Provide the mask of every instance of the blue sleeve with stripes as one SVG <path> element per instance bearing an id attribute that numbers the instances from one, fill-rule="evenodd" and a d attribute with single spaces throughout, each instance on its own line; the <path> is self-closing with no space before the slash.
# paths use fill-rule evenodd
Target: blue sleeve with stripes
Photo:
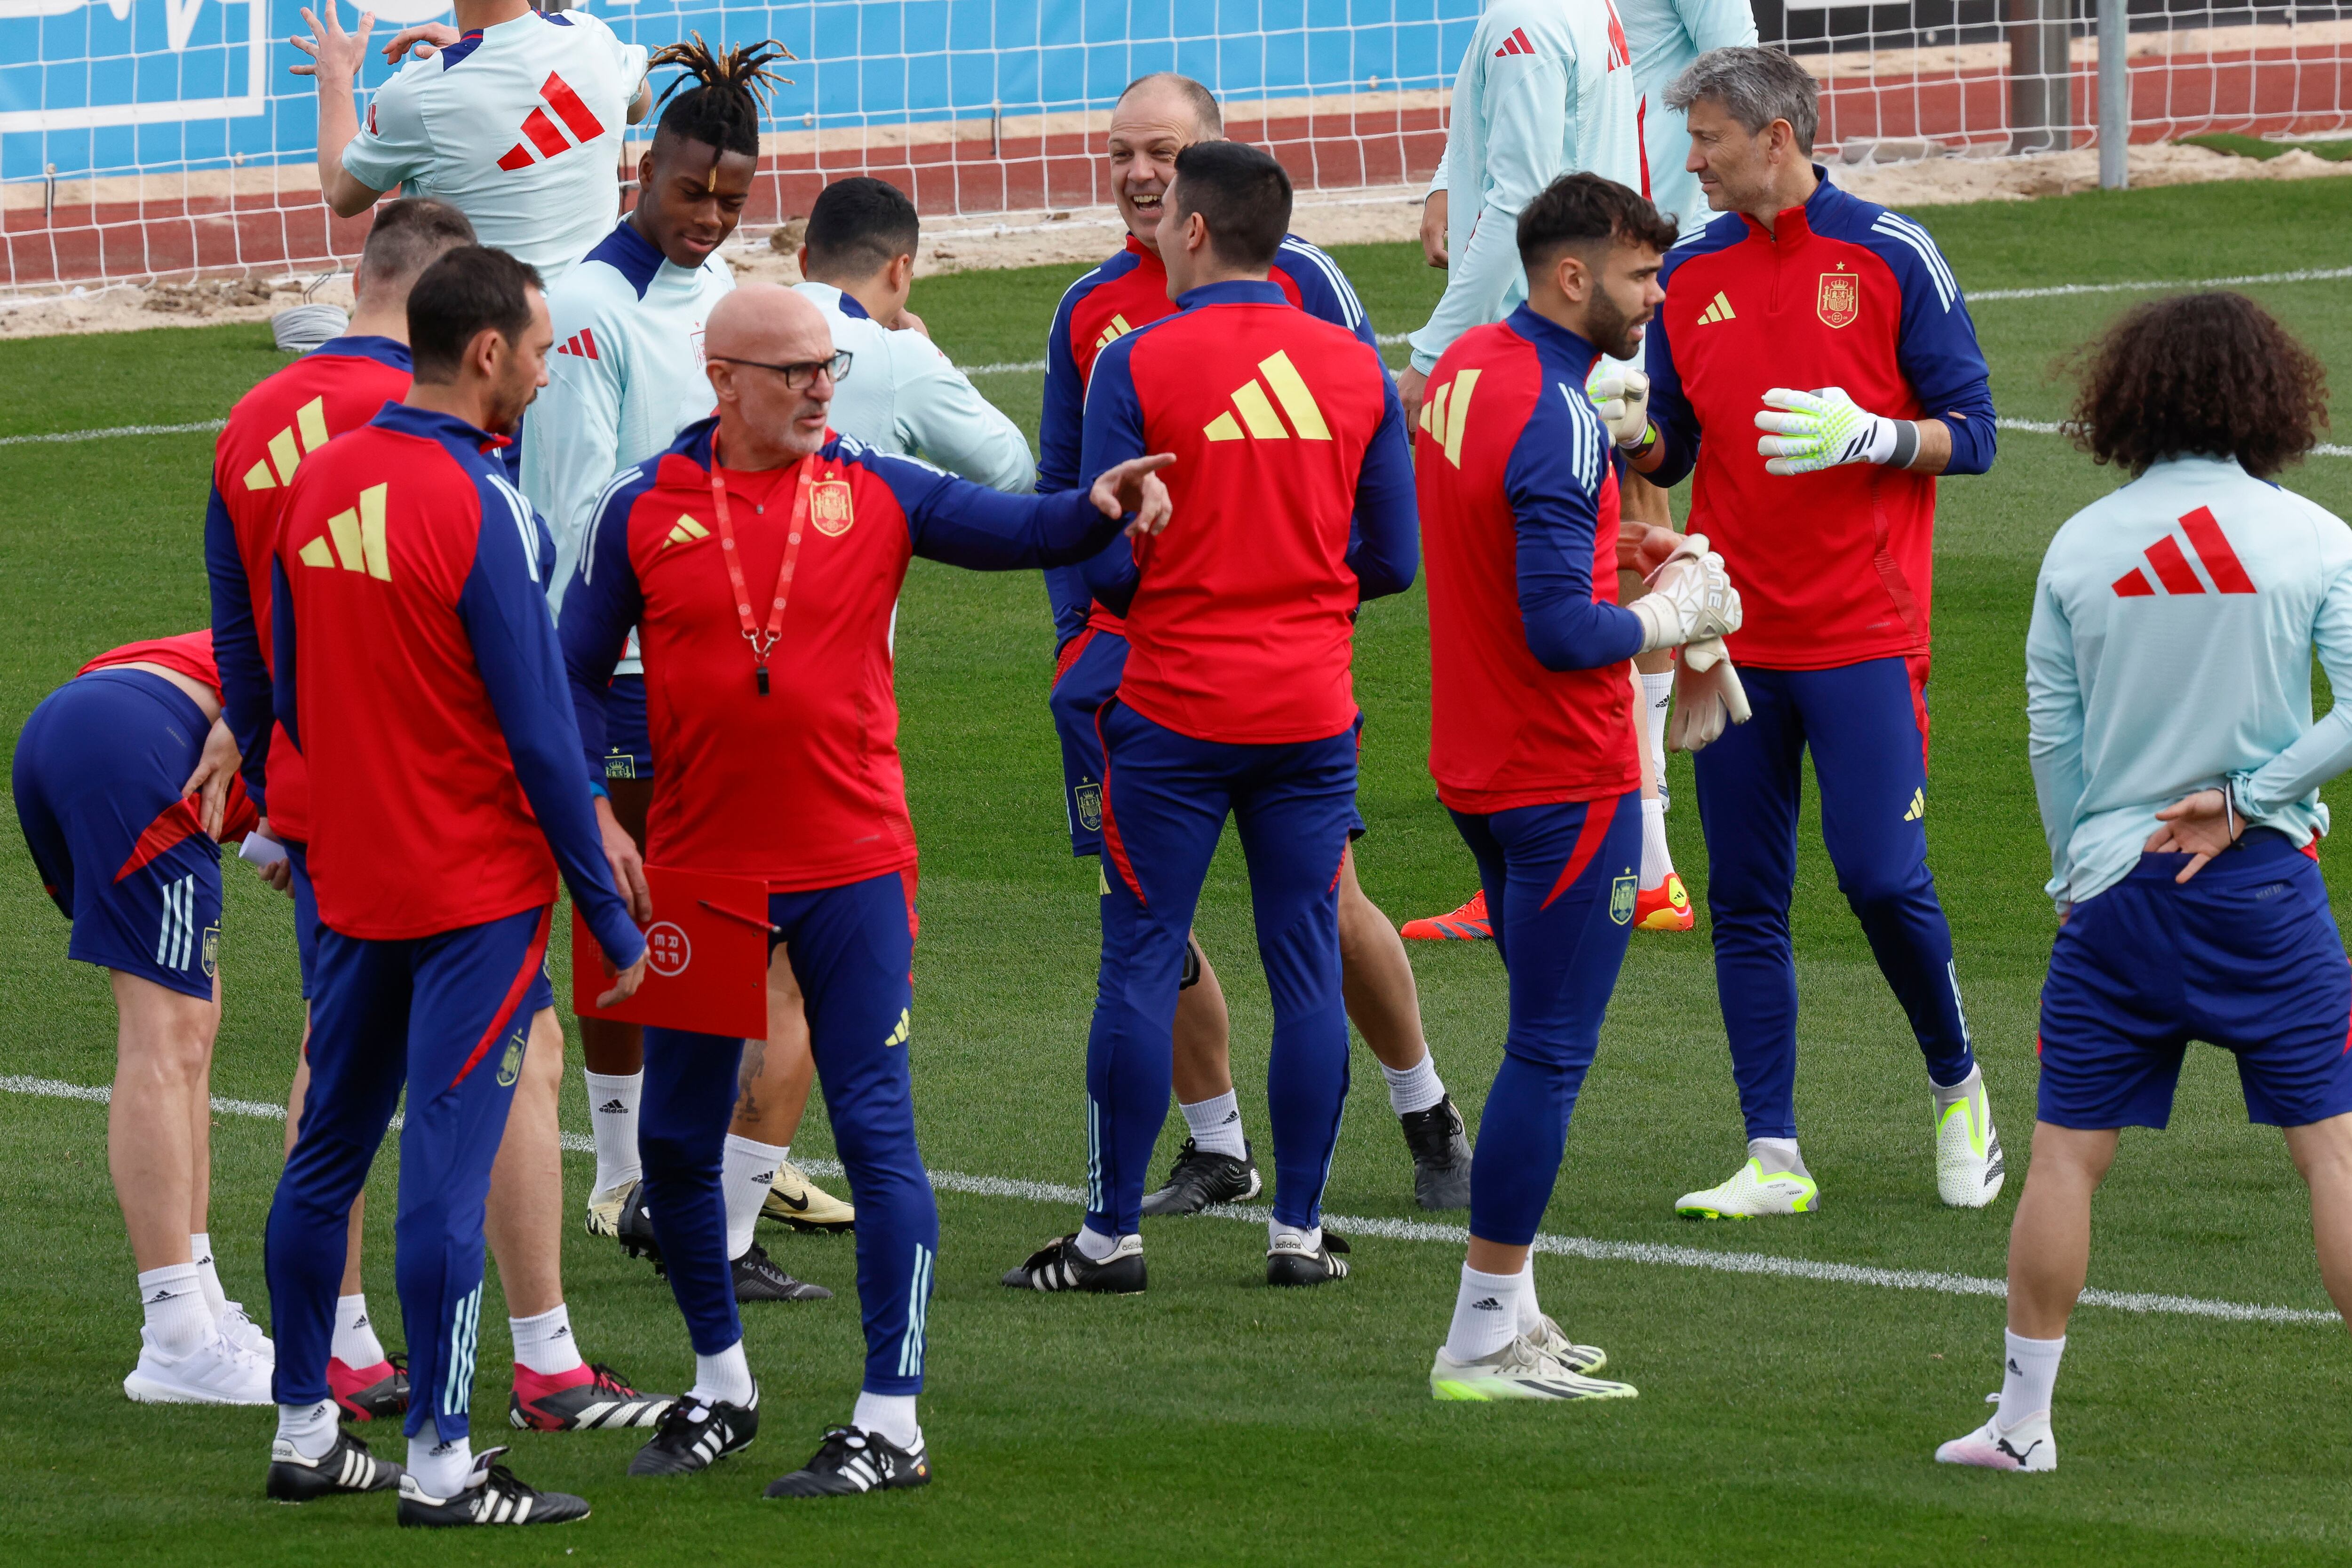
<path id="1" fill-rule="evenodd" d="M 1088 392 L 1082 471 L 1095 474 L 1146 453 L 1142 417 L 1129 362 L 1135 337 L 1131 334 L 1108 346 L 1097 360 Z M 1126 614 L 1140 578 L 1130 542 L 1116 538 L 1080 568 L 1089 594 L 1115 613 Z"/>
<path id="2" fill-rule="evenodd" d="M 1897 351 L 1899 366 L 1915 391 L 1927 416 L 1940 419 L 1952 432 L 1953 453 L 1944 473 L 1956 476 L 1988 472 L 1996 454 L 1995 412 L 1989 383 L 1989 372 L 1965 300 L 1945 258 L 1926 229 L 1903 214 L 1881 209 L 1875 212 L 1866 235 L 1857 236 L 1894 271 L 1902 289 L 1902 313 Z"/>
<path id="3" fill-rule="evenodd" d="M 1085 296 L 1086 278 L 1065 292 L 1055 312 L 1049 333 L 1040 419 L 1036 488 L 1039 494 L 1051 494 L 1075 487 L 1078 482 L 1086 389 L 1076 367 L 1070 337 L 1070 323 L 1076 302 Z M 1045 576 L 1058 647 L 1084 630 L 1092 601 L 1078 567 L 1047 568 Z"/>
<path id="4" fill-rule="evenodd" d="M 650 486 L 657 457 L 630 473 L 631 482 L 607 486 L 602 505 L 590 519 L 572 579 L 564 591 L 559 622 L 559 637 L 575 725 L 590 780 L 601 781 L 608 741 L 604 700 L 628 638 L 643 612 L 642 591 L 628 554 L 628 519 L 636 501 Z"/>
<path id="5" fill-rule="evenodd" d="M 1548 670 L 1563 671 L 1605 666 L 1631 657 L 1642 642 L 1642 623 L 1629 610 L 1594 599 L 1593 571 L 1600 523 L 1598 498 L 1607 466 L 1607 434 L 1588 404 L 1580 411 L 1541 393 L 1506 466 L 1505 487 L 1515 516 L 1517 595 L 1528 651 Z"/>
<path id="6" fill-rule="evenodd" d="M 248 580 L 233 524 L 216 485 L 210 491 L 205 528 L 205 550 L 210 591 L 214 650 L 221 682 L 223 715 L 241 753 L 240 773 L 257 810 L 267 813 L 265 778 L 273 716 L 268 668 L 258 641 L 257 623 Z"/>
<path id="7" fill-rule="evenodd" d="M 1367 313 L 1342 269 L 1325 251 L 1294 236 L 1286 236 L 1281 244 L 1276 263 L 1299 289 L 1302 308 L 1310 315 L 1347 329 L 1369 347 L 1378 349 L 1378 340 Z"/>

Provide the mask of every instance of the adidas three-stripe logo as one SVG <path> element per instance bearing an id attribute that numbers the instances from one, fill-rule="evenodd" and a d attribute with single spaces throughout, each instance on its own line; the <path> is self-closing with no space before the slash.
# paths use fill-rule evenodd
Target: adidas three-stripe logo
<path id="1" fill-rule="evenodd" d="M 1565 383 L 1555 383 L 1571 411 L 1570 428 L 1572 434 L 1568 458 L 1577 480 L 1589 494 L 1597 497 L 1606 460 L 1602 447 L 1603 429 L 1589 398 L 1579 389 L 1572 389 Z"/>
<path id="2" fill-rule="evenodd" d="M 2191 548 L 2187 553 L 2169 533 L 2146 549 L 2143 558 L 2168 596 L 2200 595 L 2207 591 L 2191 560 L 2202 565 L 2217 593 L 2227 594 L 2255 594 L 2258 591 L 2210 508 L 2200 507 L 2177 519 Z M 2112 590 L 2118 597 L 2154 597 L 2158 592 L 2145 570 L 2137 567 L 2114 581 Z"/>
<path id="3" fill-rule="evenodd" d="M 297 556 L 305 566 L 362 571 L 383 581 L 391 579 L 385 532 L 386 484 L 378 484 L 362 491 L 355 507 L 345 509 L 328 519 L 328 533 L 316 537 L 300 547 Z"/>
<path id="4" fill-rule="evenodd" d="M 295 424 L 278 432 L 268 444 L 268 457 L 256 463 L 243 476 L 243 484 L 250 491 L 267 490 L 290 482 L 301 457 L 323 445 L 330 437 L 323 413 L 323 398 L 314 398 L 298 410 Z"/>
<path id="5" fill-rule="evenodd" d="M 709 530 L 689 515 L 682 514 L 665 538 L 662 548 L 666 549 L 672 545 L 685 545 L 709 537 Z"/>
<path id="6" fill-rule="evenodd" d="M 1496 58 L 1517 55 L 1530 55 L 1537 53 L 1522 29 L 1515 28 L 1502 47 L 1495 51 Z"/>
<path id="7" fill-rule="evenodd" d="M 898 1375 L 903 1377 L 920 1376 L 923 1370 L 929 1302 L 931 1291 L 934 1254 L 930 1249 L 917 1242 L 908 1298 L 908 1325 L 903 1336 Z"/>
<path id="8" fill-rule="evenodd" d="M 558 74 L 551 73 L 541 89 L 541 106 L 534 106 L 520 127 L 522 139 L 499 159 L 497 166 L 503 171 L 513 172 L 540 161 L 551 159 L 604 134 L 604 128 L 590 109 Z M 572 135 L 569 141 L 548 116 L 551 108 Z"/>
<path id="9" fill-rule="evenodd" d="M 1123 315 L 1114 314 L 1108 324 L 1094 341 L 1094 347 L 1097 353 L 1133 329 Z"/>
<path id="10" fill-rule="evenodd" d="M 155 961 L 159 967 L 182 971 L 189 967 L 194 953 L 196 877 L 194 873 L 164 884 L 163 892 L 163 912 Z"/>
<path id="11" fill-rule="evenodd" d="M 1285 350 L 1279 350 L 1258 364 L 1265 384 L 1255 378 L 1245 382 L 1231 395 L 1232 409 L 1216 416 L 1202 428 L 1210 442 L 1235 441 L 1246 438 L 1274 440 L 1289 438 L 1294 429 L 1299 440 L 1328 441 L 1332 438 L 1316 401 Z M 1287 429 L 1266 395 L 1268 386 L 1289 421 Z"/>
<path id="12" fill-rule="evenodd" d="M 1699 325 L 1713 324 L 1735 319 L 1736 314 L 1727 295 L 1719 290 L 1710 304 L 1698 319 Z"/>
<path id="13" fill-rule="evenodd" d="M 599 361 L 601 357 L 593 340 L 592 329 L 584 328 L 564 341 L 555 351 L 560 355 L 568 355 Z"/>
<path id="14" fill-rule="evenodd" d="M 1448 462 L 1459 469 L 1467 412 L 1482 371 L 1475 367 L 1459 371 L 1451 381 L 1435 388 L 1424 401 L 1418 423 L 1444 451 Z"/>

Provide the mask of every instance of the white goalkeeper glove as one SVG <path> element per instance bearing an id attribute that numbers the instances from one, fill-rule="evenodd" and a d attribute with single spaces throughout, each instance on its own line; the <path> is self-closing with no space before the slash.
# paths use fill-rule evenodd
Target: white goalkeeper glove
<path id="1" fill-rule="evenodd" d="M 1646 653 L 1737 632 L 1742 622 L 1742 608 L 1738 590 L 1729 583 L 1722 558 L 1709 549 L 1703 533 L 1685 537 L 1679 549 L 1647 579 L 1651 591 L 1627 608 L 1643 622 L 1643 641 L 1638 652 Z"/>
<path id="2" fill-rule="evenodd" d="M 1721 736 L 1727 725 L 1746 723 L 1752 715 L 1744 689 L 1719 638 L 1709 638 L 1685 645 L 1677 661 L 1674 685 L 1675 709 L 1669 730 L 1669 747 L 1675 751 L 1696 752 Z"/>
<path id="3" fill-rule="evenodd" d="M 1858 407 L 1842 388 L 1829 387 L 1812 392 L 1775 387 L 1763 394 L 1764 408 L 1754 416 L 1756 426 L 1768 434 L 1759 438 L 1758 453 L 1768 459 L 1767 472 L 1776 476 L 1803 475 L 1856 462 L 1908 467 L 1918 453 L 1918 430 L 1916 423 L 1874 415 Z"/>
<path id="4" fill-rule="evenodd" d="M 1648 427 L 1649 377 L 1637 367 L 1614 365 L 1604 358 L 1595 360 L 1594 369 L 1586 384 L 1586 393 L 1617 446 L 1629 448 L 1641 444 Z"/>

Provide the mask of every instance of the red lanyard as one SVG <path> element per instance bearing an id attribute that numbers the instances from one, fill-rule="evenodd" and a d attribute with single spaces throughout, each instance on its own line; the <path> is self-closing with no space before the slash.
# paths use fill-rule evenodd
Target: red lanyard
<path id="1" fill-rule="evenodd" d="M 731 584 L 742 633 L 754 653 L 757 690 L 762 697 L 770 693 L 768 657 L 780 637 L 807 514 L 812 471 L 818 456 L 813 454 L 798 465 L 786 547 L 782 560 L 768 620 L 764 630 L 756 623 L 735 537 L 714 432 L 710 476 L 717 526 L 721 540 L 721 552 Z"/>

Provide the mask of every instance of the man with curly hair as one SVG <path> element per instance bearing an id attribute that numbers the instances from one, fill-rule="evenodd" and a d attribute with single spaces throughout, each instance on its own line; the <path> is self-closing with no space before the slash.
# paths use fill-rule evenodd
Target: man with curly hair
<path id="1" fill-rule="evenodd" d="M 2202 293 L 2147 304 L 2127 315 L 2093 349 L 2074 421 L 2078 443 L 2134 478 L 2069 520 L 2051 542 L 2037 582 L 2027 646 L 2030 748 L 2060 924 L 2041 1005 L 2039 1104 L 2028 1176 L 2011 1234 L 2005 1369 L 1998 1412 L 1980 1428 L 1937 1449 L 1942 1462 L 2037 1472 L 2056 1467 L 2051 1397 L 2071 1312 L 2086 1279 L 2092 1197 L 2115 1159 L 2122 1126 L 2165 1127 L 2187 1042 L 2204 1040 L 2235 1055 L 2251 1120 L 2278 1125 L 2309 1191 L 2321 1275 L 2337 1309 L 2352 1319 L 2352 976 L 2315 855 L 2329 820 L 2317 789 L 2352 766 L 2352 707 L 2312 722 L 2314 655 L 2340 692 L 2352 678 L 2352 538 L 2342 520 L 2273 483 L 2273 474 L 2309 451 L 2326 417 L 2320 365 L 2255 304 L 2235 293 Z"/>

